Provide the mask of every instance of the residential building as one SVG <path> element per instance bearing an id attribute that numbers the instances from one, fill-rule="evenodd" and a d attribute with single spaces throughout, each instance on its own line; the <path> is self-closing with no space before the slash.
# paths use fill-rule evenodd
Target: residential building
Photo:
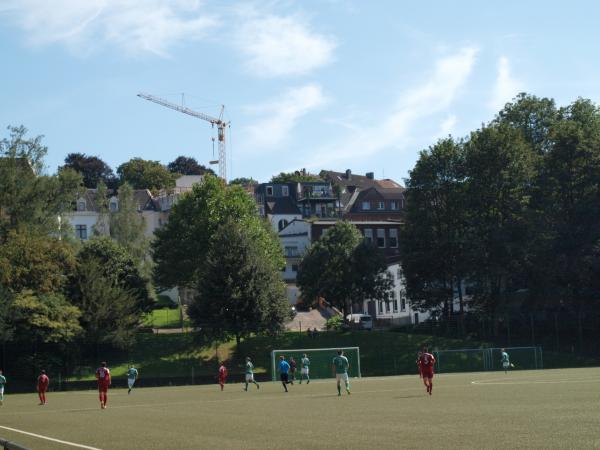
<path id="1" fill-rule="evenodd" d="M 302 219 L 295 219 L 280 230 L 278 234 L 284 253 L 286 263 L 282 270 L 282 277 L 286 284 L 287 296 L 289 301 L 292 305 L 297 303 L 299 296 L 299 291 L 296 285 L 296 277 L 301 259 L 311 242 L 310 234 L 311 230 L 311 223 Z"/>

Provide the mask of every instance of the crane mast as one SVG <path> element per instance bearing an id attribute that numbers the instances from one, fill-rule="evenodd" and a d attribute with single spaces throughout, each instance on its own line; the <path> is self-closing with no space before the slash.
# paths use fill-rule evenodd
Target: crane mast
<path id="1" fill-rule="evenodd" d="M 222 119 L 224 110 L 224 106 L 222 105 L 219 119 L 204 113 L 198 112 L 184 106 L 181 106 L 176 104 L 152 95 L 143 93 L 138 93 L 137 96 L 144 99 L 174 110 L 206 121 L 217 127 L 217 135 L 219 156 L 218 160 L 219 170 L 219 175 L 223 180 L 227 181 L 226 170 L 226 135 L 225 130 L 231 124 Z"/>

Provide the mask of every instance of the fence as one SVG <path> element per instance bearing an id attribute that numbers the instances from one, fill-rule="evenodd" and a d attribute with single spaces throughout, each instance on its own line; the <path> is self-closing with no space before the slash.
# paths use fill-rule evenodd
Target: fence
<path id="1" fill-rule="evenodd" d="M 5 440 L 1 438 L 0 439 L 0 445 L 2 449 L 7 450 L 29 450 L 29 449 L 11 441 Z"/>
<path id="2" fill-rule="evenodd" d="M 493 371 L 502 369 L 501 356 L 501 348 L 484 348 L 481 349 L 434 350 L 433 353 L 436 358 L 436 370 L 441 373 L 458 372 Z M 509 355 L 511 363 L 515 366 L 512 370 L 531 370 L 543 368 L 543 353 L 541 347 L 508 347 L 504 349 Z"/>

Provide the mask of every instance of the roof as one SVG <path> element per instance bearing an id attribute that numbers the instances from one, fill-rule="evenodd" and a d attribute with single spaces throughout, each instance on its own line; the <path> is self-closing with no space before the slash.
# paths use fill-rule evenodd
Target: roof
<path id="1" fill-rule="evenodd" d="M 377 180 L 376 182 L 379 187 L 386 189 L 397 188 L 404 189 L 403 186 L 402 186 L 393 180 L 389 179 L 384 179 L 382 180 Z"/>
<path id="2" fill-rule="evenodd" d="M 290 197 L 268 197 L 265 202 L 266 206 L 265 211 L 268 214 L 301 214 L 298 208 Z"/>
<path id="3" fill-rule="evenodd" d="M 159 210 L 160 208 L 157 200 L 151 194 L 149 190 L 145 189 L 133 190 L 133 200 L 139 206 L 142 211 L 147 210 Z M 86 211 L 90 211 L 99 212 L 98 199 L 98 193 L 97 189 L 86 189 L 82 197 L 86 203 Z M 115 190 L 107 189 L 106 192 L 106 198 L 109 199 L 115 195 Z"/>
<path id="4" fill-rule="evenodd" d="M 355 225 L 361 225 L 365 226 L 372 225 L 399 225 L 403 224 L 403 221 L 391 220 L 366 221 L 352 221 L 352 220 L 348 223 Z M 335 225 L 337 221 L 326 221 L 318 220 L 311 223 L 314 225 L 318 225 L 322 226 Z"/>

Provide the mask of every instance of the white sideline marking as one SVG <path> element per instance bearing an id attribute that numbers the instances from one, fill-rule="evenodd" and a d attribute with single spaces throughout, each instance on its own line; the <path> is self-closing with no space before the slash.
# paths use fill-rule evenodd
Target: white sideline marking
<path id="1" fill-rule="evenodd" d="M 46 436 L 33 433 L 21 430 L 0 425 L 0 428 L 15 432 L 46 440 L 63 444 L 74 447 L 86 449 L 91 450 L 101 450 L 101 449 L 94 447 L 84 445 L 62 440 L 57 439 Z"/>
<path id="2" fill-rule="evenodd" d="M 587 378 L 585 379 L 574 379 L 552 380 L 528 380 L 498 381 L 503 379 L 483 380 L 479 380 L 471 381 L 471 384 L 476 385 L 509 385 L 532 384 L 549 384 L 572 383 L 586 383 L 600 382 L 600 379 L 596 378 Z"/>

